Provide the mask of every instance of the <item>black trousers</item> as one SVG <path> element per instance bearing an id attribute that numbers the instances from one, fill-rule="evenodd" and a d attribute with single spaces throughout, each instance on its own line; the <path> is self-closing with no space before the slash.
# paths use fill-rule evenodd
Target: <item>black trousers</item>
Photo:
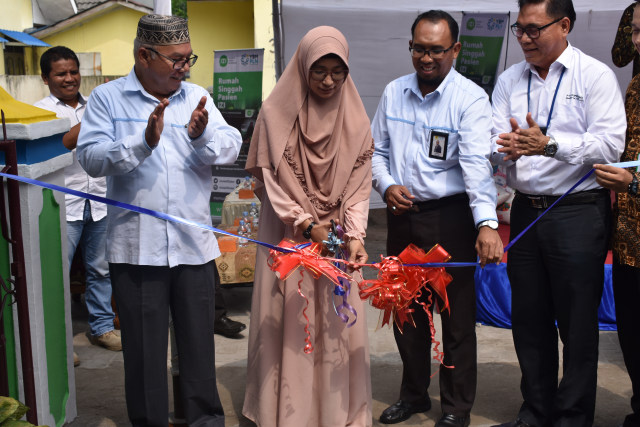
<path id="1" fill-rule="evenodd" d="M 449 268 L 448 272 L 454 279 L 446 288 L 450 305 L 450 314 L 445 311 L 441 313 L 444 360 L 446 365 L 454 365 L 455 369 L 442 368 L 439 374 L 442 411 L 463 417 L 470 413 L 476 394 L 477 373 L 475 321 L 476 306 L 474 276 L 474 268 Z M 467 262 L 476 260 L 475 242 L 477 234 L 466 194 L 419 204 L 419 212 L 410 211 L 397 217 L 387 211 L 388 225 L 387 254 L 397 255 L 411 242 L 427 251 L 438 242 L 452 257 L 451 261 Z M 403 372 L 400 399 L 409 402 L 414 402 L 428 398 L 431 371 L 430 332 L 427 315 L 419 304 L 414 302 L 411 306 L 416 327 L 405 323 L 402 334 L 394 324 L 394 334 L 403 364 Z"/>
<path id="2" fill-rule="evenodd" d="M 589 426 L 593 424 L 595 405 L 599 334 L 597 313 L 603 291 L 604 267 L 610 231 L 610 200 L 607 192 L 599 192 L 592 201 L 576 204 L 557 204 L 510 249 L 507 267 L 512 293 L 512 333 L 522 375 L 521 390 L 524 401 L 519 413 L 520 418 L 533 426 Z M 522 196 L 516 194 L 511 211 L 511 240 L 542 213 L 544 209 L 535 208 Z M 559 355 L 558 350 L 558 331 L 563 344 L 563 378 L 558 384 Z"/>
<path id="3" fill-rule="evenodd" d="M 224 414 L 216 386 L 214 342 L 213 337 L 215 280 L 214 260 L 204 265 L 181 265 L 172 268 L 123 264 L 110 264 L 111 279 L 120 318 L 125 372 L 125 389 L 128 415 L 133 426 L 168 426 L 167 354 L 169 313 L 173 319 L 179 356 L 180 382 L 186 419 L 190 426 L 224 427 Z"/>
<path id="4" fill-rule="evenodd" d="M 623 426 L 628 427 L 635 427 L 640 426 L 640 311 L 637 306 L 640 299 L 640 268 L 620 264 L 615 260 L 612 267 L 613 277 L 613 285 L 618 333 L 619 340 L 627 370 L 631 380 L 633 394 L 631 400 L 631 406 L 633 413 L 626 417 Z"/>
<path id="5" fill-rule="evenodd" d="M 214 261 L 213 265 L 215 272 L 215 316 L 215 320 L 218 321 L 221 317 L 226 315 L 227 310 L 226 309 L 226 305 L 221 287 L 219 275 L 217 268 Z"/>

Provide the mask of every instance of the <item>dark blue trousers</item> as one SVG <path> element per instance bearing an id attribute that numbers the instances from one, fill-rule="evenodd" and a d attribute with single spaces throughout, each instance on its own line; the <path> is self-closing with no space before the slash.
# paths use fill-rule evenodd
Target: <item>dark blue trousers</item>
<path id="1" fill-rule="evenodd" d="M 224 427 L 224 414 L 217 390 L 215 370 L 214 333 L 213 329 L 214 319 L 215 268 L 213 261 L 203 265 L 180 265 L 173 268 L 124 264 L 110 264 L 110 273 L 121 325 L 125 375 L 125 389 L 128 415 L 133 426 L 168 426 L 167 346 L 168 342 L 169 314 L 173 320 L 179 357 L 180 383 L 186 420 L 190 426 Z"/>

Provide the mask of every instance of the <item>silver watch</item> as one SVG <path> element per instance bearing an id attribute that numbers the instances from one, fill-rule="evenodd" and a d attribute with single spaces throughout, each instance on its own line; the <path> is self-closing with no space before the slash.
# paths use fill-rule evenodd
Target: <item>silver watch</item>
<path id="1" fill-rule="evenodd" d="M 477 228 L 478 230 L 482 227 L 486 226 L 494 230 L 497 230 L 498 228 L 498 221 L 494 220 L 484 220 L 477 224 Z"/>
<path id="2" fill-rule="evenodd" d="M 543 155 L 546 157 L 554 157 L 558 150 L 558 144 L 555 139 L 551 136 L 547 144 L 545 145 Z"/>

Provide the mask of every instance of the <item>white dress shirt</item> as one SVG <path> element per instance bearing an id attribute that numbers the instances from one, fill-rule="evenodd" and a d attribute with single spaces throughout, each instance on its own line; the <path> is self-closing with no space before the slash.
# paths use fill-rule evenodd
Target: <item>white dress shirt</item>
<path id="1" fill-rule="evenodd" d="M 452 68 L 443 81 L 435 91 L 423 97 L 419 87 L 416 73 L 401 77 L 387 84 L 372 123 L 372 133 L 375 143 L 375 150 L 372 161 L 373 186 L 383 197 L 387 188 L 392 185 L 403 185 L 416 197 L 414 201 L 428 201 L 465 192 L 468 194 L 475 223 L 490 219 L 496 220 L 496 192 L 489 160 L 491 145 L 491 108 L 486 92 Z M 433 131 L 449 134 L 445 158 L 435 158 L 429 155 Z"/>
<path id="2" fill-rule="evenodd" d="M 170 102 L 164 112 L 164 126 L 158 145 L 152 150 L 146 142 L 144 134 L 149 117 L 159 101 L 144 90 L 133 69 L 127 76 L 99 86 L 93 92 L 88 102 L 77 147 L 80 164 L 93 176 L 107 176 L 107 197 L 120 201 L 184 218 L 211 226 L 209 201 L 212 188 L 212 164 L 231 164 L 237 157 L 242 141 L 239 131 L 226 123 L 205 89 L 193 84 L 182 82 L 181 87 L 168 98 Z M 156 266 L 201 265 L 219 256 L 220 252 L 214 234 L 210 231 L 173 223 L 115 207 L 108 206 L 107 257 L 109 262 Z M 202 96 L 207 96 L 208 125 L 202 135 L 192 140 L 188 135 L 187 125 Z"/>
<path id="3" fill-rule="evenodd" d="M 73 163 L 65 168 L 65 186 L 71 189 L 103 197 L 106 195 L 106 180 L 103 176 L 95 178 L 88 175 L 80 165 L 77 159 L 76 151 L 74 148 L 73 153 Z M 79 104 L 74 108 L 66 104 L 52 94 L 33 104 L 37 107 L 45 109 L 56 113 L 57 117 L 62 118 L 64 117 L 69 118 L 71 127 L 77 125 L 82 119 L 86 107 L 87 99 L 81 94 L 79 94 Z M 83 220 L 84 212 L 85 199 L 75 196 L 69 194 L 65 194 L 66 216 L 66 221 L 76 221 Z M 93 221 L 98 221 L 104 218 L 107 213 L 107 208 L 105 204 L 96 202 L 90 202 L 91 213 Z"/>
<path id="4" fill-rule="evenodd" d="M 592 168 L 593 163 L 605 164 L 618 161 L 623 151 L 626 126 L 626 117 L 622 95 L 615 75 L 606 65 L 569 45 L 551 67 L 545 80 L 540 77 L 535 67 L 524 61 L 512 66 L 499 76 L 492 95 L 493 109 L 493 162 L 507 165 L 507 184 L 524 193 L 536 195 L 562 195 Z M 541 155 L 523 156 L 516 161 L 503 162 L 503 154 L 496 151 L 501 147 L 495 144 L 498 134 L 511 132 L 510 118 L 515 118 L 521 128 L 529 128 L 526 121 L 529 74 L 531 72 L 530 106 L 533 118 L 539 126 L 546 126 L 554 95 L 558 89 L 547 135 L 553 137 L 558 144 L 558 151 L 552 159 Z M 593 174 L 574 191 L 581 191 L 599 188 Z M 563 69 L 562 81 L 558 84 Z"/>

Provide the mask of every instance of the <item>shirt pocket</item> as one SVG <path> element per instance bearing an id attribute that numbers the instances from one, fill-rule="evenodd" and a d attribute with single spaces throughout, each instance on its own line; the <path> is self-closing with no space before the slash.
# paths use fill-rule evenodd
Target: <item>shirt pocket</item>
<path id="1" fill-rule="evenodd" d="M 441 170 L 445 170 L 457 165 L 459 156 L 458 150 L 459 134 L 454 130 L 442 128 L 435 127 L 424 129 L 423 152 L 424 160 L 435 169 Z"/>
<path id="2" fill-rule="evenodd" d="M 568 94 L 557 104 L 556 109 L 552 114 L 549 133 L 553 136 L 553 130 L 561 129 L 564 132 L 574 132 L 583 133 L 588 127 L 587 122 L 586 105 L 582 96 Z"/>

